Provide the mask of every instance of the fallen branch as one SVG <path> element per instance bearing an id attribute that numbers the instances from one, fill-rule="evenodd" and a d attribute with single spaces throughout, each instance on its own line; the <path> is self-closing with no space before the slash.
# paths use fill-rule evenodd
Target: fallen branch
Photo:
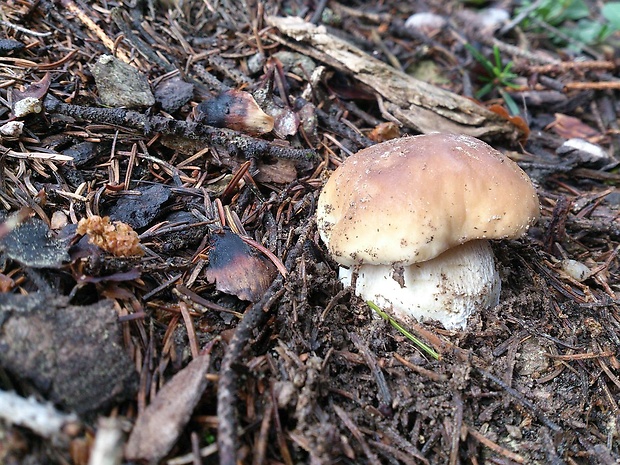
<path id="1" fill-rule="evenodd" d="M 45 100 L 46 111 L 60 114 L 81 120 L 104 124 L 109 124 L 127 127 L 141 131 L 147 136 L 159 133 L 165 135 L 171 135 L 204 141 L 225 148 L 233 154 L 242 155 L 248 158 L 266 156 L 297 160 L 307 160 L 317 155 L 313 150 L 305 149 L 297 149 L 275 145 L 264 140 L 255 138 L 230 130 L 211 127 L 198 122 L 184 121 L 158 116 L 148 116 L 138 112 L 119 108 L 108 109 L 67 104 L 48 94 Z"/>
<path id="2" fill-rule="evenodd" d="M 237 433 L 237 421 L 235 412 L 237 383 L 237 375 L 233 367 L 241 356 L 251 334 L 253 330 L 266 320 L 269 315 L 268 311 L 271 306 L 283 293 L 284 276 L 280 274 L 265 293 L 262 299 L 256 303 L 246 312 L 238 325 L 221 362 L 218 390 L 217 413 L 219 421 L 218 426 L 218 444 L 220 465 L 235 465 L 237 461 L 238 442 Z M 309 230 L 314 222 L 310 221 L 305 233 L 301 234 L 296 244 L 288 254 L 285 264 L 287 269 L 291 270 L 301 252 Z"/>
<path id="3" fill-rule="evenodd" d="M 285 40 L 276 35 L 270 36 L 275 40 L 293 49 L 325 63 L 334 68 L 349 75 L 372 89 L 383 99 L 386 110 L 399 120 L 403 125 L 423 133 L 438 132 L 460 133 L 485 138 L 506 137 L 514 141 L 519 140 L 523 135 L 520 129 L 501 116 L 467 98 L 438 87 L 416 79 L 376 59 L 342 39 L 328 33 L 324 27 L 311 24 L 298 17 L 284 17 L 268 16 L 265 21 L 293 40 Z"/>

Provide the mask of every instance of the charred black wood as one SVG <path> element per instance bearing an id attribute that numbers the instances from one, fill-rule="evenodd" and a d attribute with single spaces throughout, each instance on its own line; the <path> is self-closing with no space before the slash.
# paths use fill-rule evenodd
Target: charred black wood
<path id="1" fill-rule="evenodd" d="M 49 95 L 44 99 L 47 112 L 60 114 L 81 120 L 127 127 L 141 131 L 148 136 L 158 133 L 204 141 L 224 148 L 236 155 L 242 155 L 248 158 L 267 156 L 297 160 L 307 160 L 317 155 L 313 150 L 305 149 L 297 149 L 275 145 L 263 140 L 244 135 L 232 130 L 211 127 L 197 122 L 183 121 L 156 116 L 148 116 L 138 112 L 124 109 L 114 108 L 114 109 L 90 107 L 67 104 Z"/>

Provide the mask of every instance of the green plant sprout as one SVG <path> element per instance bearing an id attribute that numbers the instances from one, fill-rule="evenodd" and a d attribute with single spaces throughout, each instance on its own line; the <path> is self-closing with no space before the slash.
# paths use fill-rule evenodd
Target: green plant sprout
<path id="1" fill-rule="evenodd" d="M 494 89 L 500 94 L 512 115 L 518 115 L 520 112 L 517 104 L 504 88 L 516 88 L 519 86 L 513 81 L 519 76 L 511 71 L 514 64 L 511 60 L 504 65 L 502 61 L 500 50 L 497 46 L 493 46 L 493 62 L 470 44 L 465 44 L 466 49 L 471 53 L 473 57 L 485 70 L 487 75 L 480 76 L 480 80 L 486 84 L 474 94 L 478 100 L 483 97 Z"/>
<path id="2" fill-rule="evenodd" d="M 576 50 L 592 45 L 602 43 L 614 33 L 620 29 L 620 2 L 608 2 L 600 9 L 601 19 L 592 19 L 592 14 L 587 4 L 582 0 L 539 0 L 533 10 L 525 17 L 521 23 L 523 27 L 530 30 L 539 28 L 548 29 L 548 25 L 557 30 L 555 35 L 552 31 L 550 37 L 554 42 L 562 44 L 568 43 L 570 47 Z M 523 5 L 524 9 L 533 4 L 527 2 Z"/>
<path id="3" fill-rule="evenodd" d="M 441 360 L 441 356 L 436 351 L 406 330 L 403 326 L 392 318 L 375 304 L 371 301 L 367 301 L 366 304 L 374 311 L 380 316 L 387 321 L 396 329 L 400 332 L 407 338 L 415 345 L 420 349 L 431 357 L 437 360 Z"/>

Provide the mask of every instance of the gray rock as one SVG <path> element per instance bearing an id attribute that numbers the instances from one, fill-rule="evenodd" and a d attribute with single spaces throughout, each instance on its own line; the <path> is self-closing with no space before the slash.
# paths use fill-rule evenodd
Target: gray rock
<path id="1" fill-rule="evenodd" d="M 103 55 L 99 59 L 91 68 L 99 93 L 101 100 L 104 105 L 117 108 L 117 107 L 132 108 L 153 106 L 155 100 L 148 81 L 146 77 L 133 67 L 110 55 Z"/>

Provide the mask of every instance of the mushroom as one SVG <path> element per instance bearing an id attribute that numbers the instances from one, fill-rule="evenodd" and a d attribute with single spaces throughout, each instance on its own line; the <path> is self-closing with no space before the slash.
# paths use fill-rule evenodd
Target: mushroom
<path id="1" fill-rule="evenodd" d="M 471 136 L 435 133 L 392 140 L 369 147 L 351 156 L 333 173 L 320 194 L 317 207 L 317 223 L 319 233 L 333 257 L 340 265 L 340 277 L 345 285 L 351 285 L 353 273 L 357 273 L 355 293 L 391 311 L 391 315 L 404 321 L 438 319 L 447 329 L 464 328 L 473 310 L 493 307 L 498 304 L 501 285 L 489 239 L 514 239 L 524 235 L 539 216 L 539 201 L 530 179 L 515 163 L 487 144 Z"/>

